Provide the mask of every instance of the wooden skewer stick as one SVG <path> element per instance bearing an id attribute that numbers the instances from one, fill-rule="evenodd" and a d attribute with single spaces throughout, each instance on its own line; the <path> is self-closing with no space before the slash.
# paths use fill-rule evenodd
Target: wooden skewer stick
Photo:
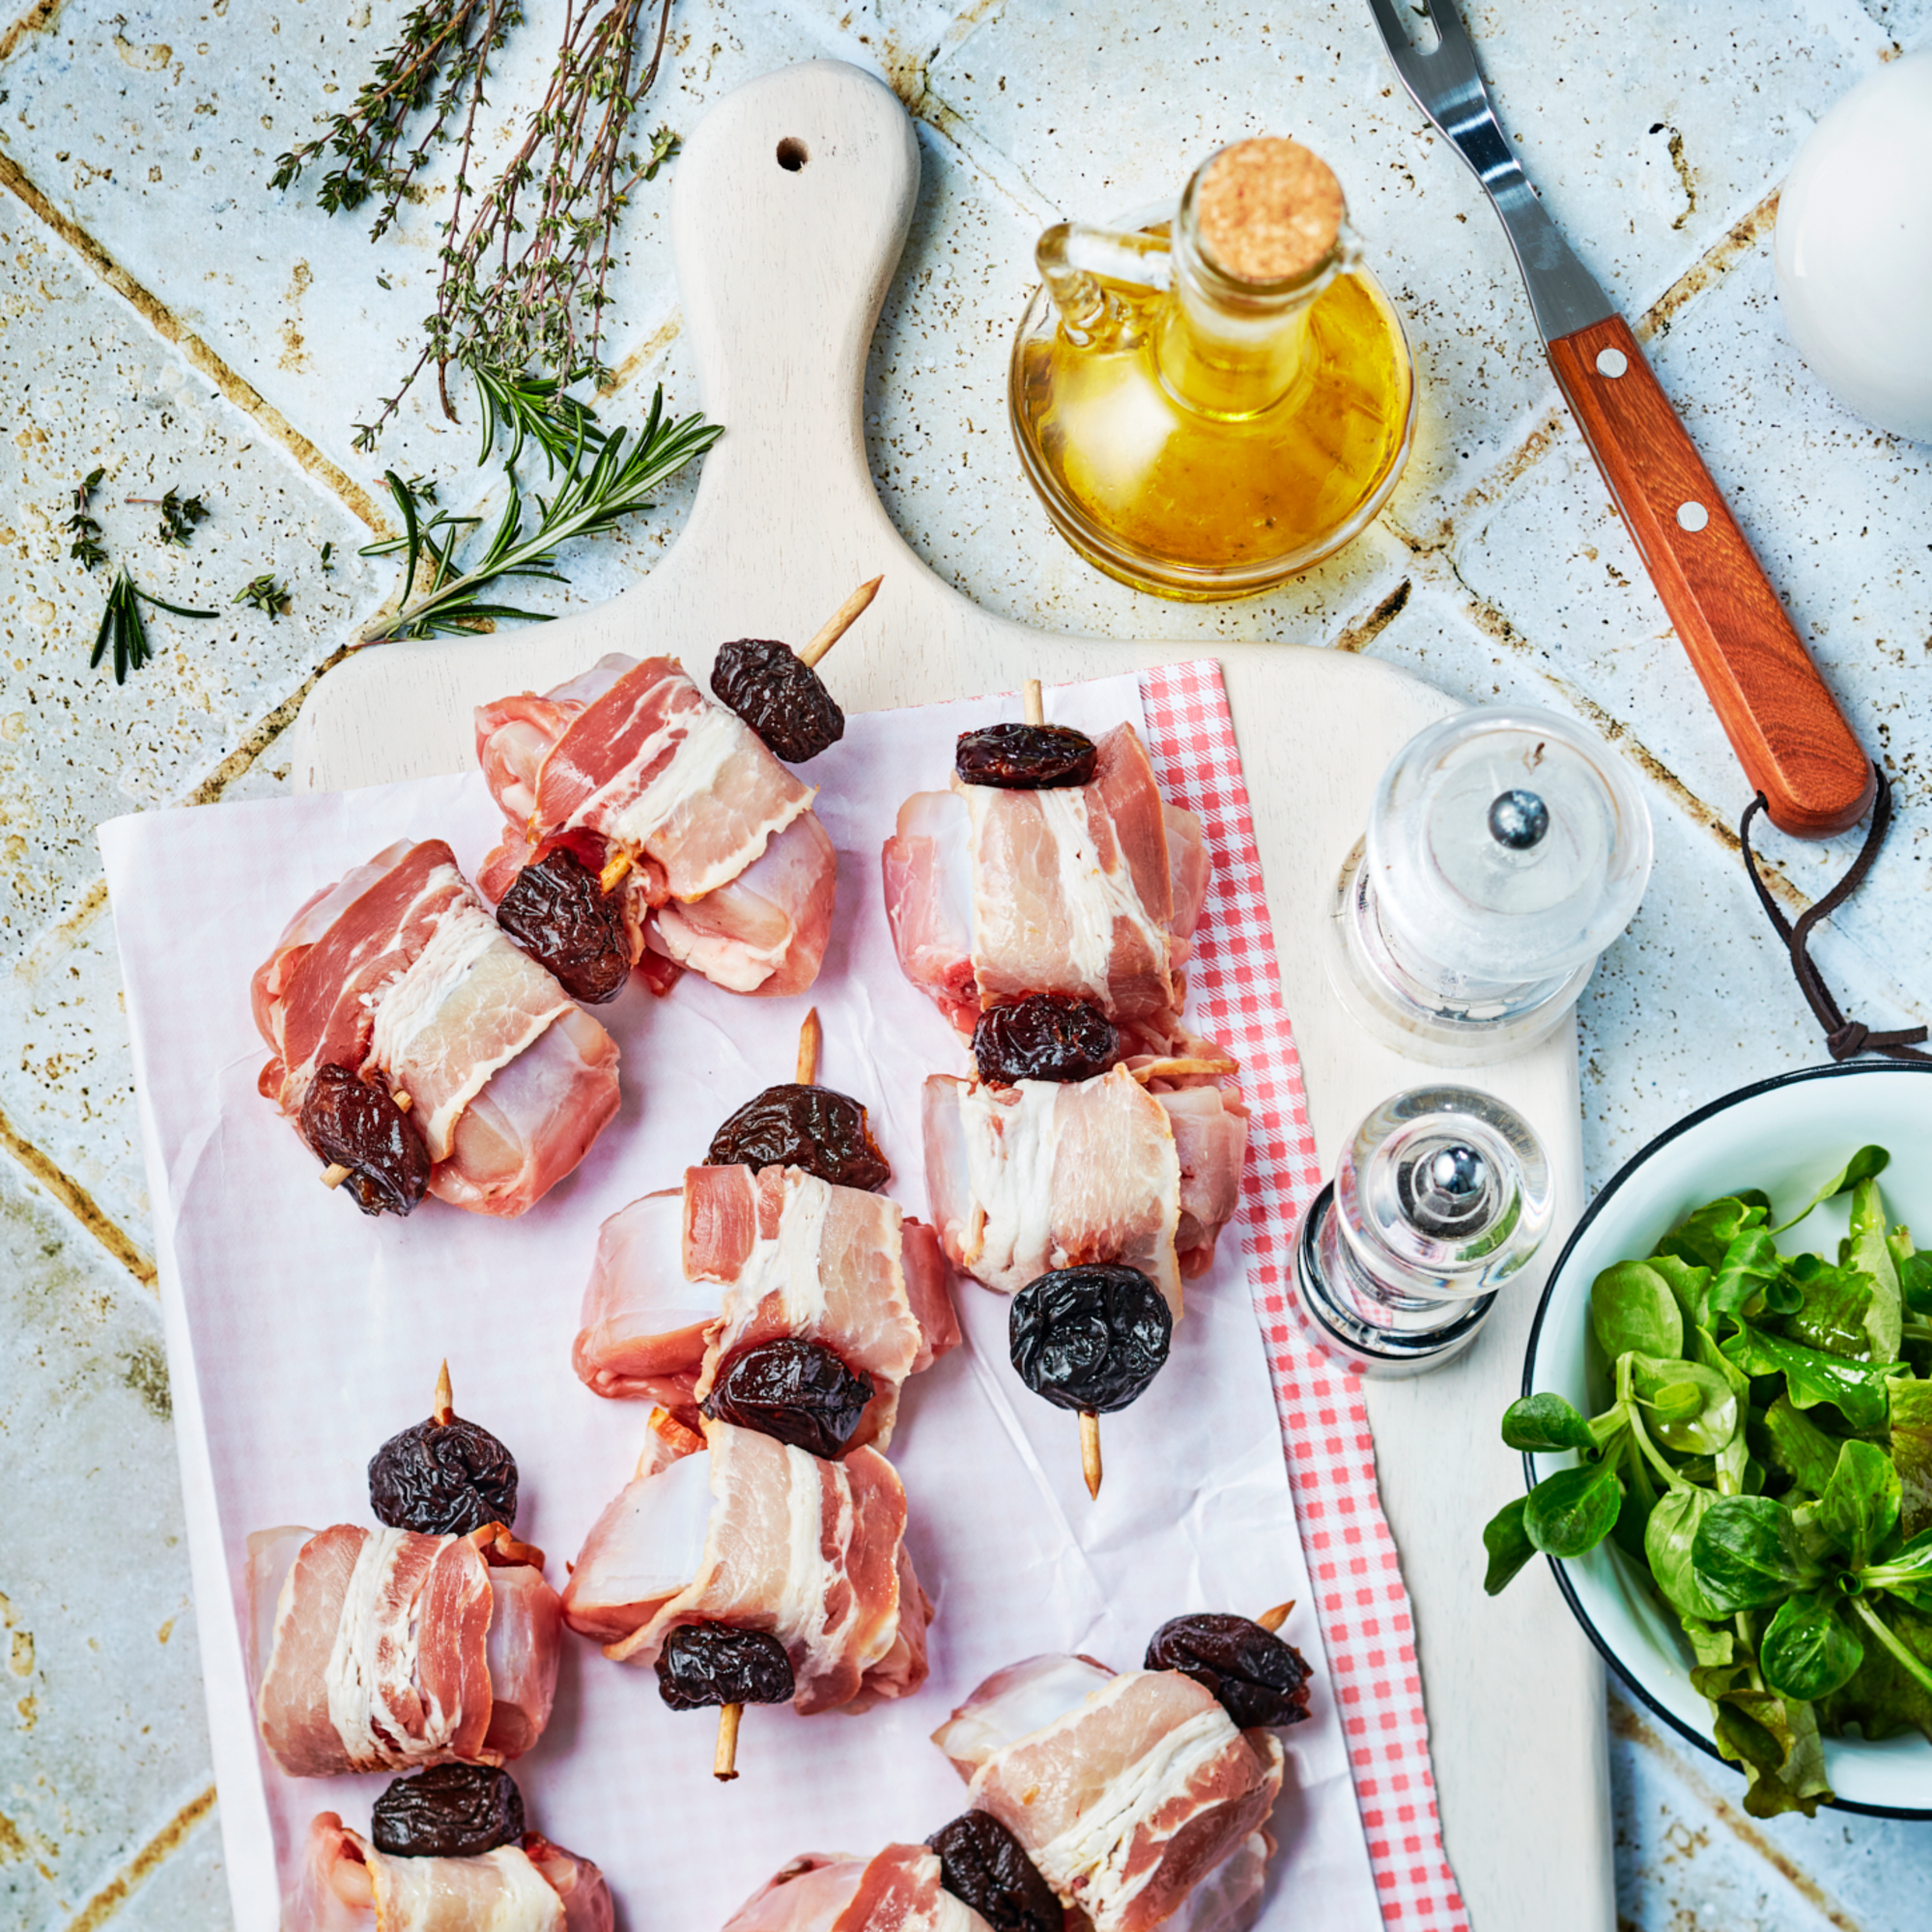
<path id="1" fill-rule="evenodd" d="M 1097 1411 L 1082 1409 L 1079 1413 L 1081 1451 L 1083 1474 L 1091 1498 L 1097 1500 L 1103 1475 L 1099 1433 L 1099 1420 Z"/>
<path id="2" fill-rule="evenodd" d="M 798 654 L 801 662 L 808 668 L 813 668 L 823 659 L 838 640 L 872 602 L 883 580 L 881 575 L 860 585 Z"/>
<path id="3" fill-rule="evenodd" d="M 608 895 L 626 877 L 633 867 L 633 860 L 628 853 L 620 851 L 608 859 L 601 870 L 598 883 L 601 893 Z"/>
<path id="4" fill-rule="evenodd" d="M 1155 1060 L 1144 1065 L 1130 1068 L 1132 1078 L 1143 1085 L 1153 1079 L 1207 1074 L 1222 1074 L 1238 1070 L 1236 1062 L 1223 1058 L 1217 1059 L 1181 1057 Z"/>
<path id="5" fill-rule="evenodd" d="M 1262 1613 L 1255 1621 L 1264 1630 L 1272 1634 L 1278 1632 L 1295 1606 L 1295 1600 L 1290 1600 Z"/>
<path id="6" fill-rule="evenodd" d="M 1032 725 L 1038 725 L 1044 723 L 1042 693 L 1040 681 L 1037 679 L 1026 679 L 1023 685 L 1023 714 L 1025 723 Z"/>
<path id="7" fill-rule="evenodd" d="M 738 1776 L 735 1767 L 737 1741 L 744 1706 L 739 1703 L 729 1703 L 721 1707 L 717 1741 L 714 1758 L 714 1777 L 721 1782 L 734 1781 Z"/>
<path id="8" fill-rule="evenodd" d="M 433 1398 L 432 1419 L 437 1427 L 445 1427 L 454 1419 L 452 1387 L 446 1357 L 441 1363 Z"/>
<path id="9" fill-rule="evenodd" d="M 822 1027 L 815 1006 L 808 1013 L 802 1025 L 799 1038 L 797 1058 L 797 1080 L 799 1085 L 812 1085 L 815 1079 L 822 1039 Z"/>
<path id="10" fill-rule="evenodd" d="M 329 1163 L 324 1170 L 321 1178 L 325 1185 L 332 1190 L 340 1186 L 350 1176 L 353 1171 L 350 1167 L 339 1163 Z M 412 1098 L 407 1092 L 397 1094 L 393 1096 L 399 1112 L 407 1115 L 412 1103 Z"/>

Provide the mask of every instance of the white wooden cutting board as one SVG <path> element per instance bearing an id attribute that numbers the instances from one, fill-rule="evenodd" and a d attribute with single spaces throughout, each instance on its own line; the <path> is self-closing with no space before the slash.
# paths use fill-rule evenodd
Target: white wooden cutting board
<path id="1" fill-rule="evenodd" d="M 710 111 L 678 161 L 671 218 L 675 261 L 706 413 L 727 432 L 707 457 L 688 526 L 649 577 L 605 606 L 546 624 L 475 639 L 374 647 L 330 671 L 308 699 L 292 733 L 297 788 L 335 789 L 467 769 L 472 760 L 471 709 L 487 698 L 563 681 L 608 651 L 677 654 L 701 680 L 719 641 L 747 635 L 803 640 L 861 580 L 884 572 L 879 599 L 830 661 L 829 681 L 847 710 L 861 711 L 1013 689 L 1027 674 L 1061 682 L 1201 655 L 1199 645 L 1052 637 L 985 613 L 939 581 L 893 529 L 868 477 L 860 414 L 867 348 L 912 217 L 920 162 L 912 123 L 883 84 L 843 64 L 810 63 L 746 85 Z M 1482 1596 L 1481 1525 L 1521 1482 L 1495 1426 L 1519 1380 L 1538 1281 L 1507 1293 L 1472 1353 L 1433 1378 L 1368 1386 L 1381 1490 L 1412 1595 L 1446 1846 L 1478 1932 L 1610 1932 L 1613 1922 L 1604 1693 L 1599 1664 L 1540 1564 L 1494 1603 Z M 1443 695 L 1375 660 L 1293 645 L 1238 645 L 1221 660 L 1250 793 L 1283 978 L 1324 1169 L 1360 1118 L 1390 1093 L 1441 1076 L 1362 1035 L 1327 989 L 1316 939 L 1327 895 L 1386 762 L 1411 734 L 1455 708 Z M 1558 1180 L 1558 1242 L 1583 1205 L 1575 1036 L 1568 1029 L 1536 1052 L 1468 1078 L 1518 1105 L 1546 1140 Z M 808 160 L 792 171 L 778 162 L 780 142 L 802 144 Z"/>

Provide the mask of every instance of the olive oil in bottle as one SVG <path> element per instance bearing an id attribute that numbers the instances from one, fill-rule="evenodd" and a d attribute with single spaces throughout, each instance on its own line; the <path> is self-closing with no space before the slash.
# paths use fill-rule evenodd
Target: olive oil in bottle
<path id="1" fill-rule="evenodd" d="M 1400 321 L 1349 241 L 1340 185 L 1318 156 L 1289 140 L 1251 140 L 1220 151 L 1189 182 L 1173 223 L 1132 234 L 1061 223 L 1043 235 L 1037 253 L 1045 280 L 1022 323 L 1011 356 L 1010 416 L 1026 471 L 1062 533 L 1088 559 L 1121 580 L 1167 596 L 1205 599 L 1253 594 L 1304 570 L 1359 532 L 1386 500 L 1406 457 L 1413 421 L 1413 369 Z"/>

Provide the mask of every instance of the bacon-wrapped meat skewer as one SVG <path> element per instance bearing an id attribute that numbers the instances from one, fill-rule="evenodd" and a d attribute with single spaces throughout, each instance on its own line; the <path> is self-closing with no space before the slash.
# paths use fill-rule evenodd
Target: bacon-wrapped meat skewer
<path id="1" fill-rule="evenodd" d="M 615 1911 L 599 1867 L 525 1827 L 523 1797 L 505 1772 L 479 1767 L 445 1766 L 395 1780 L 377 1801 L 368 1836 L 348 1828 L 334 1811 L 318 1814 L 309 1828 L 301 1875 L 284 1909 L 282 1932 L 612 1932 Z"/>
<path id="2" fill-rule="evenodd" d="M 709 1165 L 687 1170 L 684 1186 L 636 1201 L 604 1224 L 572 1355 L 579 1377 L 601 1395 L 649 1398 L 696 1429 L 700 1411 L 758 1429 L 820 1455 L 890 1440 L 900 1385 L 959 1342 L 943 1256 L 934 1233 L 869 1189 L 890 1177 L 856 1101 L 813 1083 L 820 1029 L 813 1011 L 802 1032 L 797 1084 L 769 1089 L 726 1122 L 712 1142 Z M 850 1410 L 852 1434 L 838 1437 L 834 1412 Z"/>
<path id="3" fill-rule="evenodd" d="M 530 1748 L 550 1719 L 560 1652 L 561 1605 L 543 1576 L 543 1552 L 514 1539 L 517 1479 L 515 1461 L 495 1435 L 452 1411 L 445 1369 L 432 1417 L 384 1442 L 370 1464 L 370 1500 L 383 1527 L 279 1528 L 249 1535 L 247 1572 L 257 1720 L 264 1745 L 283 1772 L 305 1776 L 466 1762 L 497 1765 Z"/>
<path id="4" fill-rule="evenodd" d="M 479 881 L 506 929 L 588 1002 L 615 998 L 634 965 L 660 994 L 687 968 L 734 992 L 787 997 L 814 980 L 830 934 L 837 855 L 810 806 L 814 795 L 779 759 L 813 756 L 842 733 L 843 719 L 812 668 L 870 601 L 877 580 L 861 587 L 801 655 L 767 639 L 724 645 L 712 680 L 717 701 L 705 696 L 673 659 L 607 657 L 589 671 L 541 696 L 527 693 L 477 708 L 477 758 L 510 830 L 484 864 Z"/>
<path id="5" fill-rule="evenodd" d="M 474 1212 L 520 1215 L 577 1165 L 618 1108 L 618 1050 L 601 1025 L 579 1009 L 555 979 L 507 940 L 463 878 L 445 842 L 403 840 L 313 896 L 295 916 L 252 982 L 254 1019 L 273 1054 L 257 1082 L 365 1212 L 410 1212 L 426 1192 Z"/>
<path id="6" fill-rule="evenodd" d="M 904 1545 L 905 1493 L 890 1464 L 871 1448 L 853 1448 L 841 1461 L 827 1461 L 755 1432 L 708 1419 L 698 1436 L 659 1410 L 639 1474 L 600 1516 L 577 1559 L 561 1604 L 569 1627 L 598 1641 L 614 1662 L 657 1667 L 666 1700 L 680 1709 L 696 1702 L 790 1701 L 803 1716 L 838 1709 L 855 1711 L 916 1691 L 927 1674 L 925 1637 L 931 1611 Z M 791 1682 L 768 1681 L 756 1657 L 728 1661 L 706 1694 L 692 1693 L 711 1667 L 707 1650 L 729 1640 L 703 1634 L 714 1628 L 773 1637 Z M 747 1696 L 733 1695 L 740 1662 L 756 1680 Z"/>

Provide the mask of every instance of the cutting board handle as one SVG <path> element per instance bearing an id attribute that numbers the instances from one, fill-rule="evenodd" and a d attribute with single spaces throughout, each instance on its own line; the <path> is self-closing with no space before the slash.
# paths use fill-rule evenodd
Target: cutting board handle
<path id="1" fill-rule="evenodd" d="M 687 333 L 696 355 L 703 409 L 726 433 L 705 461 L 699 497 L 681 543 L 704 554 L 726 533 L 704 528 L 714 518 L 794 520 L 801 504 L 867 522 L 882 518 L 867 471 L 862 422 L 865 365 L 872 331 L 908 232 L 919 182 L 919 150 L 911 119 L 888 87 L 855 66 L 824 61 L 797 65 L 741 87 L 709 110 L 678 158 L 671 200 L 671 238 Z"/>

